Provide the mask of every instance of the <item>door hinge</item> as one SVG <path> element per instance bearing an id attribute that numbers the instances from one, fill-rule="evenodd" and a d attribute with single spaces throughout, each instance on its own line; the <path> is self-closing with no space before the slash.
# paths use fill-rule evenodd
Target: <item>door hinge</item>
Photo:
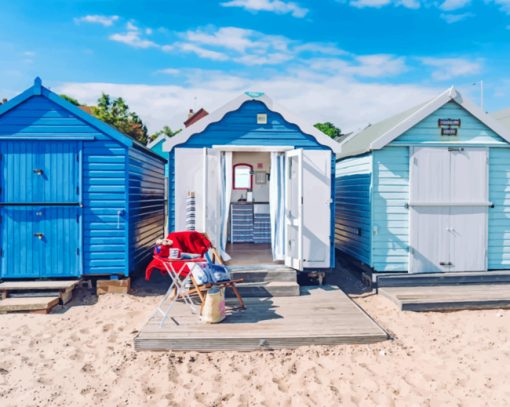
<path id="1" fill-rule="evenodd" d="M 80 191 L 79 186 L 77 186 L 76 189 L 76 194 L 79 195 Z"/>
<path id="2" fill-rule="evenodd" d="M 80 215 L 76 215 L 76 222 L 79 223 Z"/>
<path id="3" fill-rule="evenodd" d="M 78 247 L 76 250 L 76 255 L 79 256 L 80 254 L 80 250 Z"/>
<path id="4" fill-rule="evenodd" d="M 79 162 L 79 154 L 76 154 L 76 161 Z"/>
<path id="5" fill-rule="evenodd" d="M 4 249 L 0 248 L 0 257 L 3 257 L 3 250 Z"/>

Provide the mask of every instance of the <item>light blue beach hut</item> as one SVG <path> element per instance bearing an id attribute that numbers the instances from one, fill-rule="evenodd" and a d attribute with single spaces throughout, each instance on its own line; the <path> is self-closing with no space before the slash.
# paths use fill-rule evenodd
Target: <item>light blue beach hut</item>
<path id="1" fill-rule="evenodd" d="M 151 254 L 149 248 L 156 238 L 164 234 L 164 159 L 153 153 L 137 142 L 90 115 L 42 86 L 41 80 L 37 78 L 33 86 L 0 107 L 0 279 L 12 279 L 96 276 L 127 276 L 138 267 L 144 266 Z"/>
<path id="2" fill-rule="evenodd" d="M 336 167 L 336 206 L 335 243 L 338 250 L 375 273 L 396 272 L 417 273 L 500 270 L 510 268 L 510 130 L 467 100 L 452 87 L 432 100 L 367 128 L 343 140 Z"/>

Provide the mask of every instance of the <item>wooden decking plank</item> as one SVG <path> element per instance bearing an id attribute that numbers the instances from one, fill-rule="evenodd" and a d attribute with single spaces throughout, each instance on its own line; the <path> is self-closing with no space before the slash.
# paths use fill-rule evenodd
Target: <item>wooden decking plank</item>
<path id="1" fill-rule="evenodd" d="M 0 283 L 0 291 L 28 290 L 65 290 L 76 286 L 79 282 L 79 280 L 50 280 L 48 281 L 8 281 Z"/>
<path id="2" fill-rule="evenodd" d="M 504 308 L 510 308 L 510 284 L 466 284 L 455 286 L 450 285 L 431 287 L 426 286 L 404 287 L 390 287 L 378 289 L 380 293 L 399 305 L 402 310 L 423 311 L 429 311 L 477 309 Z"/>
<path id="3" fill-rule="evenodd" d="M 27 311 L 27 312 L 34 311 L 48 311 L 52 308 L 59 303 L 59 297 L 24 297 L 20 298 L 7 298 L 0 301 L 0 313 L 14 312 Z"/>
<path id="4" fill-rule="evenodd" d="M 301 297 L 284 297 L 265 299 L 246 299 L 247 310 L 239 311 L 229 311 L 230 315 L 222 323 L 213 325 L 201 323 L 198 315 L 193 315 L 185 304 L 176 304 L 172 317 L 180 324 L 176 325 L 171 318 L 161 328 L 159 316 L 151 318 L 135 339 L 135 347 L 139 350 L 161 350 L 165 349 L 209 351 L 216 350 L 252 350 L 268 348 L 291 348 L 304 345 L 347 343 L 370 343 L 387 339 L 387 334 L 367 315 L 360 309 L 339 289 L 327 286 L 323 288 L 304 289 Z"/>

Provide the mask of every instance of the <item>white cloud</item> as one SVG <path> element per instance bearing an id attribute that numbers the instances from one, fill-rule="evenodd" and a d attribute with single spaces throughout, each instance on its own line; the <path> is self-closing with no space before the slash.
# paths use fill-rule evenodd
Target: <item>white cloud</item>
<path id="1" fill-rule="evenodd" d="M 423 64 L 433 68 L 432 77 L 436 80 L 443 81 L 453 79 L 458 77 L 475 75 L 481 72 L 483 64 L 482 60 L 472 60 L 464 58 L 438 58 L 428 57 L 420 59 Z"/>
<path id="2" fill-rule="evenodd" d="M 441 9 L 447 11 L 451 11 L 460 9 L 466 7 L 472 1 L 470 0 L 446 0 L 438 7 Z"/>
<path id="3" fill-rule="evenodd" d="M 144 49 L 149 48 L 161 48 L 158 44 L 151 40 L 142 37 L 143 33 L 133 22 L 128 22 L 126 25 L 126 32 L 122 33 L 116 33 L 109 36 L 110 40 L 128 45 L 134 48 L 140 48 Z"/>
<path id="4" fill-rule="evenodd" d="M 409 69 L 404 58 L 386 54 L 376 54 L 370 55 L 353 56 L 352 60 L 333 58 L 323 58 L 313 59 L 309 61 L 309 68 L 317 72 L 322 73 L 328 72 L 330 73 L 372 78 L 377 78 L 393 76 L 401 74 L 405 72 Z"/>
<path id="5" fill-rule="evenodd" d="M 349 4 L 355 7 L 360 8 L 378 8 L 391 5 L 396 6 L 400 6 L 411 9 L 417 9 L 421 7 L 421 3 L 420 0 L 350 0 Z"/>
<path id="6" fill-rule="evenodd" d="M 172 68 L 164 68 L 166 69 L 161 69 L 155 72 L 162 74 L 169 75 L 177 75 L 182 72 L 178 69 Z"/>
<path id="7" fill-rule="evenodd" d="M 471 17 L 475 17 L 473 13 L 468 12 L 466 13 L 460 13 L 454 14 L 456 13 L 451 13 L 445 14 L 447 13 L 441 13 L 439 16 L 449 24 L 451 24 L 459 22 Z"/>
<path id="8" fill-rule="evenodd" d="M 510 0 L 492 0 L 493 4 L 494 3 L 500 7 L 505 13 L 510 14 Z"/>
<path id="9" fill-rule="evenodd" d="M 220 4 L 224 7 L 239 7 L 251 11 L 264 11 L 273 12 L 279 14 L 290 14 L 297 18 L 302 18 L 306 16 L 309 10 L 293 2 L 278 0 L 231 0 Z"/>
<path id="10" fill-rule="evenodd" d="M 181 128 L 189 108 L 197 109 L 202 107 L 211 112 L 246 90 L 264 91 L 271 97 L 285 106 L 299 117 L 311 124 L 321 121 L 332 121 L 345 131 L 358 129 L 396 113 L 435 96 L 443 89 L 433 88 L 411 84 L 362 83 L 343 73 L 313 73 L 307 68 L 298 68 L 290 74 L 286 72 L 266 75 L 262 78 L 250 78 L 233 74 L 212 71 L 190 70 L 177 85 L 156 86 L 144 85 L 101 83 L 68 83 L 57 87 L 57 91 L 70 95 L 85 103 L 94 103 L 102 92 L 125 98 L 131 109 L 137 112 L 148 125 L 151 132 L 155 131 L 166 125 L 175 128 Z"/>
<path id="11" fill-rule="evenodd" d="M 105 27 L 109 27 L 113 25 L 118 19 L 119 21 L 119 16 L 115 15 L 108 16 L 104 15 L 87 15 L 77 18 L 75 18 L 74 21 L 76 24 L 83 23 L 99 24 Z"/>
<path id="12" fill-rule="evenodd" d="M 217 61 L 224 61 L 228 59 L 228 56 L 220 52 L 207 49 L 191 43 L 182 43 L 177 45 L 179 49 L 185 52 L 190 52 L 200 57 Z"/>

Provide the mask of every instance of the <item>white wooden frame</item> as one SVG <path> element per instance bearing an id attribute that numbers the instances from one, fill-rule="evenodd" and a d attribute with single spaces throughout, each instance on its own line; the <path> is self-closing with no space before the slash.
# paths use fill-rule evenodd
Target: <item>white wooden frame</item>
<path id="1" fill-rule="evenodd" d="M 286 175 L 287 179 L 286 183 L 285 200 L 286 205 L 285 228 L 286 243 L 285 246 L 285 264 L 288 266 L 301 271 L 303 270 L 303 149 L 297 149 L 286 153 Z M 291 203 L 290 200 L 289 188 L 291 187 L 291 183 L 289 180 L 292 170 L 291 161 L 296 158 L 298 167 L 297 172 L 297 186 L 298 190 L 297 195 L 298 201 L 297 205 L 298 211 L 297 218 L 291 218 L 289 208 Z M 297 253 L 296 258 L 291 257 L 290 243 L 288 229 L 291 228 L 297 228 L 297 234 L 298 238 L 297 245 Z"/>

